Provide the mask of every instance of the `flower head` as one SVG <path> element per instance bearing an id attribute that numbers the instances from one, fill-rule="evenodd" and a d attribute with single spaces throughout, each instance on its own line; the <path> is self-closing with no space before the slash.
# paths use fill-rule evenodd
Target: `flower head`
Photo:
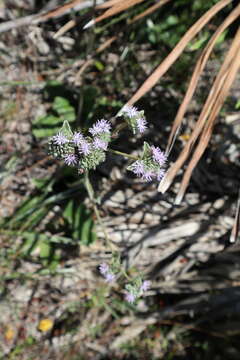
<path id="1" fill-rule="evenodd" d="M 65 135 L 63 135 L 60 131 L 58 134 L 52 137 L 52 139 L 55 144 L 60 146 L 68 142 L 69 141 Z"/>
<path id="2" fill-rule="evenodd" d="M 99 270 L 101 274 L 102 274 L 105 279 L 106 282 L 110 283 L 114 282 L 116 277 L 110 269 L 109 265 L 106 263 L 102 263 L 101 265 L 100 263 Z"/>
<path id="3" fill-rule="evenodd" d="M 155 173 L 152 171 L 149 170 L 145 171 L 142 175 L 142 179 L 148 182 L 152 181 L 155 176 Z"/>
<path id="4" fill-rule="evenodd" d="M 96 137 L 97 138 L 94 138 L 93 142 L 93 146 L 96 150 L 97 149 L 107 150 L 108 145 L 107 142 L 104 141 Z"/>
<path id="5" fill-rule="evenodd" d="M 125 105 L 122 110 L 121 113 L 123 113 L 130 118 L 133 118 L 139 115 L 137 114 L 139 113 L 136 107 L 129 105 Z"/>
<path id="6" fill-rule="evenodd" d="M 79 149 L 80 153 L 81 153 L 86 156 L 87 155 L 89 155 L 91 151 L 91 146 L 89 142 L 83 139 L 79 144 Z"/>
<path id="7" fill-rule="evenodd" d="M 77 146 L 78 146 L 83 139 L 83 136 L 81 132 L 75 132 L 72 138 L 73 143 Z"/>
<path id="8" fill-rule="evenodd" d="M 137 128 L 140 133 L 143 133 L 147 128 L 147 122 L 145 118 L 143 117 L 141 117 L 137 119 L 136 124 Z"/>
<path id="9" fill-rule="evenodd" d="M 112 273 L 110 272 L 109 272 L 105 274 L 105 281 L 109 283 L 114 282 L 116 276 Z"/>
<path id="10" fill-rule="evenodd" d="M 109 272 L 109 265 L 106 263 L 102 263 L 101 265 L 100 263 L 99 270 L 102 275 L 103 275 Z"/>
<path id="11" fill-rule="evenodd" d="M 147 280 L 143 281 L 143 282 L 140 288 L 140 291 L 144 292 L 148 290 L 150 288 L 151 284 L 151 282 Z"/>
<path id="12" fill-rule="evenodd" d="M 110 122 L 104 119 L 100 119 L 102 120 L 98 120 L 89 130 L 90 133 L 94 136 L 98 134 L 105 133 L 109 133 L 111 129 L 111 125 Z"/>
<path id="13" fill-rule="evenodd" d="M 131 303 L 131 304 L 135 302 L 136 298 L 136 296 L 132 293 L 131 292 L 127 292 L 125 296 L 125 300 L 130 303 Z"/>
<path id="14" fill-rule="evenodd" d="M 166 161 L 167 161 L 167 157 L 165 153 L 161 151 L 159 147 L 151 146 L 152 154 L 154 160 L 161 166 L 165 165 Z"/>
<path id="15" fill-rule="evenodd" d="M 64 161 L 68 166 L 75 165 L 76 165 L 77 161 L 77 158 L 75 154 L 68 154 L 64 157 Z"/>
<path id="16" fill-rule="evenodd" d="M 157 180 L 159 181 L 163 180 L 162 179 L 165 175 L 165 170 L 163 169 L 159 169 L 157 173 Z"/>
<path id="17" fill-rule="evenodd" d="M 138 160 L 131 165 L 131 169 L 137 176 L 141 176 L 143 175 L 145 170 L 144 169 L 144 163 L 140 160 Z"/>

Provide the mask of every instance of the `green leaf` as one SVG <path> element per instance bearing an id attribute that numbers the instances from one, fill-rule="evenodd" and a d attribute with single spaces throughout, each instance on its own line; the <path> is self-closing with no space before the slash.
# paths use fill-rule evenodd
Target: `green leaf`
<path id="1" fill-rule="evenodd" d="M 103 71 L 104 69 L 104 65 L 102 64 L 103 63 L 97 60 L 94 62 L 94 64 L 99 71 Z"/>
<path id="2" fill-rule="evenodd" d="M 208 33 L 210 32 L 205 32 L 200 38 L 191 44 L 189 45 L 189 49 L 190 51 L 194 51 L 200 49 L 208 39 L 210 34 Z"/>
<path id="3" fill-rule="evenodd" d="M 53 105 L 53 110 L 57 112 L 60 117 L 65 119 L 69 121 L 70 122 L 74 121 L 76 117 L 74 108 L 71 106 L 68 100 L 62 97 L 56 96 L 58 97 L 55 97 Z"/>
<path id="4" fill-rule="evenodd" d="M 32 131 L 33 135 L 37 138 L 43 138 L 50 137 L 56 134 L 57 130 L 57 128 L 43 128 L 39 129 L 33 129 Z"/>
<path id="5" fill-rule="evenodd" d="M 68 121 L 66 119 L 63 123 L 62 128 L 61 126 L 60 132 L 64 135 L 69 138 L 70 137 L 73 135 L 71 128 Z"/>
<path id="6" fill-rule="evenodd" d="M 82 226 L 81 237 L 81 244 L 86 245 L 90 245 L 91 241 L 91 236 L 93 228 L 93 222 L 91 218 L 89 216 L 89 218 L 85 220 Z"/>
<path id="7" fill-rule="evenodd" d="M 51 251 L 51 247 L 49 243 L 45 241 L 42 241 L 40 244 L 40 258 L 46 259 L 50 257 Z"/>
<path id="8" fill-rule="evenodd" d="M 235 106 L 235 109 L 239 109 L 240 107 L 240 100 L 238 100 Z"/>
<path id="9" fill-rule="evenodd" d="M 38 124 L 42 126 L 47 125 L 59 125 L 59 123 L 62 123 L 62 119 L 59 117 L 58 117 L 51 115 L 46 115 L 48 116 L 44 116 L 37 118 L 34 122 L 34 124 Z"/>
<path id="10" fill-rule="evenodd" d="M 84 204 L 80 204 L 76 201 L 70 200 L 67 204 L 63 213 L 63 217 L 67 220 L 71 234 L 71 236 L 75 241 L 79 241 L 81 244 L 88 245 L 95 241 L 96 237 L 94 230 L 94 223 L 90 212 L 86 208 Z"/>
<path id="11" fill-rule="evenodd" d="M 51 181 L 48 185 L 49 179 L 49 178 L 36 179 L 34 178 L 30 180 L 32 181 L 32 182 L 37 189 L 42 189 L 47 186 L 47 189 L 49 192 L 52 191 L 53 182 Z"/>

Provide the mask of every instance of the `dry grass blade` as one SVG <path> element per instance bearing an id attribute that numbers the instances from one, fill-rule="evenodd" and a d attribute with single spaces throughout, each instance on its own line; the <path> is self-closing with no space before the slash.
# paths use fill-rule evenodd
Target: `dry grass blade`
<path id="1" fill-rule="evenodd" d="M 231 47 L 219 72 L 210 91 L 209 95 L 205 103 L 195 127 L 188 142 L 183 149 L 176 162 L 172 166 L 162 181 L 159 186 L 159 191 L 164 193 L 168 189 L 180 168 L 182 168 L 183 165 L 190 153 L 193 145 L 197 139 L 201 132 L 204 126 L 209 115 L 214 107 L 216 102 L 218 98 L 224 83 L 228 69 L 232 61 L 232 57 L 235 53 L 238 47 L 237 38 L 235 37 Z"/>
<path id="2" fill-rule="evenodd" d="M 240 221 L 240 190 L 239 190 L 237 206 L 235 218 L 234 223 L 231 234 L 230 238 L 230 242 L 233 243 L 235 243 L 237 240 L 239 231 Z"/>
<path id="3" fill-rule="evenodd" d="M 96 54 L 101 52 L 110 46 L 113 42 L 119 38 L 119 36 L 113 36 L 107 40 L 101 45 L 99 47 L 96 51 Z M 76 80 L 79 78 L 86 69 L 87 67 L 93 63 L 93 58 L 85 62 L 79 71 L 76 76 Z M 130 21 L 124 29 L 125 30 L 127 29 L 128 25 L 133 23 L 139 20 L 143 17 L 148 15 L 150 13 L 146 11 L 145 12 L 140 14 L 142 16 L 137 16 Z M 158 7 L 155 7 L 151 12 L 155 10 L 161 6 L 165 4 L 169 1 L 172 1 L 170 0 L 163 0 L 160 5 L 158 2 Z M 57 36 L 57 33 L 56 33 L 54 37 Z M 152 7 L 147 10 L 154 8 Z M 61 30 L 60 28 L 59 32 Z"/>
<path id="4" fill-rule="evenodd" d="M 53 36 L 54 39 L 56 39 L 61 36 L 72 28 L 76 25 L 76 21 L 75 20 L 71 20 L 69 21 L 60 28 Z"/>
<path id="5" fill-rule="evenodd" d="M 150 7 L 142 13 L 134 17 L 129 23 L 130 24 L 134 23 L 139 20 L 155 11 L 170 1 L 173 1 L 171 0 L 160 0 L 160 2 Z M 56 38 L 63 35 L 64 33 L 76 25 L 76 21 L 74 20 L 72 20 L 67 23 L 55 33 L 53 37 Z M 113 0 L 96 6 L 96 10 L 97 9 L 107 8 L 111 6 L 109 5 L 114 5 L 118 3 L 123 0 Z M 91 19 L 90 23 L 93 24 L 93 22 Z M 88 24 L 84 26 L 86 28 Z"/>
<path id="6" fill-rule="evenodd" d="M 0 24 L 0 33 L 8 31 L 22 26 L 26 26 L 32 24 L 38 24 L 42 22 L 44 22 L 53 17 L 62 16 L 68 12 L 69 12 L 69 10 L 78 8 L 80 6 L 82 10 L 83 9 L 89 7 L 89 5 L 86 0 L 74 0 L 64 5 L 49 11 L 45 12 L 43 11 L 36 14 L 19 18 L 12 20 L 6 21 Z M 82 3 L 82 7 L 78 4 Z"/>
<path id="7" fill-rule="evenodd" d="M 143 12 L 140 14 L 134 17 L 130 22 L 130 23 L 134 23 L 135 21 L 139 20 L 144 17 L 152 13 L 170 1 L 173 1 L 171 0 L 160 0 L 159 2 L 151 6 Z"/>
<path id="8" fill-rule="evenodd" d="M 68 31 L 75 26 L 76 26 L 77 22 L 75 20 L 71 20 L 64 25 L 54 34 L 53 38 L 55 39 L 61 36 L 66 32 Z M 102 4 L 100 4 L 95 7 L 95 9 L 102 9 L 111 7 L 117 5 L 118 3 L 119 5 L 122 0 L 113 0 L 105 2 Z M 60 7 L 59 10 L 61 9 Z M 82 1 L 84 0 L 80 0 Z M 68 5 L 67 3 L 66 5 Z"/>
<path id="9" fill-rule="evenodd" d="M 98 10 L 99 9 L 109 8 L 121 3 L 122 3 L 122 0 L 110 0 L 108 1 L 107 1 L 97 6 Z"/>
<path id="10" fill-rule="evenodd" d="M 218 28 L 213 35 L 204 49 L 196 65 L 192 76 L 185 96 L 182 102 L 174 121 L 171 132 L 169 137 L 168 144 L 166 152 L 169 153 L 173 146 L 179 131 L 180 126 L 181 124 L 188 105 L 191 100 L 198 83 L 199 79 L 204 68 L 208 60 L 213 48 L 217 41 L 219 37 L 223 32 L 231 23 L 235 21 L 240 14 L 240 5 L 238 5 Z"/>
<path id="11" fill-rule="evenodd" d="M 71 9 L 80 3 L 86 1 L 84 0 L 74 0 L 70 2 L 59 7 L 44 14 L 42 14 L 40 15 L 41 19 L 49 19 L 54 17 L 59 16 L 65 13 L 66 11 Z"/>
<path id="12" fill-rule="evenodd" d="M 131 7 L 144 1 L 145 0 L 125 0 L 120 2 L 119 3 L 118 1 L 116 5 L 114 5 L 103 13 L 103 14 L 96 18 L 97 19 L 92 20 L 84 26 L 84 30 L 85 29 L 105 19 L 113 16 Z"/>
<path id="13" fill-rule="evenodd" d="M 223 66 L 223 68 L 225 64 L 227 68 L 224 69 L 225 74 L 222 74 L 222 79 L 217 78 L 216 81 L 218 81 L 220 90 L 217 94 L 216 99 L 209 105 L 209 109 L 210 115 L 203 131 L 200 139 L 185 173 L 177 196 L 175 203 L 178 204 L 180 203 L 184 195 L 194 169 L 204 152 L 207 146 L 211 136 L 216 118 L 219 113 L 224 102 L 234 81 L 238 71 L 240 67 L 240 28 L 239 28 L 228 54 L 229 55 L 227 60 L 231 59 L 230 64 L 228 60 Z"/>
<path id="14" fill-rule="evenodd" d="M 77 73 L 75 78 L 75 82 L 77 82 L 80 77 L 84 72 L 87 68 L 89 66 L 93 64 L 94 62 L 94 55 L 93 57 L 87 60 L 86 60 Z M 117 38 L 118 37 L 114 36 L 107 40 L 97 48 L 96 53 L 97 54 L 101 53 L 103 51 L 111 45 Z"/>
<path id="15" fill-rule="evenodd" d="M 169 68 L 177 59 L 181 54 L 187 45 L 192 39 L 211 19 L 214 16 L 223 8 L 234 0 L 221 0 L 203 15 L 187 32 L 172 51 L 165 59 L 157 68 L 147 79 L 132 97 L 128 102 L 128 104 L 133 104 L 137 101 L 149 91 L 157 82 Z"/>

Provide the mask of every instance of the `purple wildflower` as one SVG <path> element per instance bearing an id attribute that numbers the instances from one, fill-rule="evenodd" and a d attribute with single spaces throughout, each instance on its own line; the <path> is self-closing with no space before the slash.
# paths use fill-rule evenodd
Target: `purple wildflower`
<path id="1" fill-rule="evenodd" d="M 142 179 L 148 182 L 152 181 L 152 180 L 155 175 L 153 171 L 145 171 L 142 175 Z"/>
<path id="2" fill-rule="evenodd" d="M 68 166 L 75 165 L 77 163 L 77 159 L 76 155 L 72 154 L 68 154 L 64 157 L 64 161 Z"/>
<path id="3" fill-rule="evenodd" d="M 138 112 L 137 108 L 130 105 L 125 105 L 122 110 L 121 112 L 125 114 L 130 118 L 134 118 L 134 117 L 138 116 Z"/>
<path id="4" fill-rule="evenodd" d="M 72 138 L 73 143 L 77 146 L 81 144 L 80 143 L 83 139 L 83 134 L 82 136 L 81 132 L 75 132 Z"/>
<path id="5" fill-rule="evenodd" d="M 136 297 L 133 293 L 129 292 L 127 292 L 125 296 L 125 300 L 128 302 L 132 304 L 133 302 L 134 304 L 134 302 L 136 298 Z"/>
<path id="6" fill-rule="evenodd" d="M 138 160 L 132 164 L 132 170 L 137 176 L 141 176 L 143 175 L 145 170 L 144 169 L 144 163 L 142 161 Z"/>
<path id="7" fill-rule="evenodd" d="M 82 140 L 79 144 L 79 150 L 82 154 L 86 156 L 87 155 L 89 155 L 91 150 L 91 146 L 86 140 Z"/>
<path id="8" fill-rule="evenodd" d="M 105 279 L 105 281 L 109 283 L 114 282 L 115 278 L 115 275 L 113 273 L 109 272 L 104 275 Z"/>
<path id="9" fill-rule="evenodd" d="M 151 147 L 153 158 L 160 166 L 166 165 L 165 164 L 167 160 L 167 157 L 165 153 L 161 151 L 159 147 L 151 146 Z"/>
<path id="10" fill-rule="evenodd" d="M 106 263 L 102 263 L 101 265 L 100 263 L 99 270 L 102 275 L 104 275 L 109 272 L 109 265 Z"/>
<path id="11" fill-rule="evenodd" d="M 151 284 L 151 282 L 147 280 L 143 282 L 140 288 L 140 291 L 144 292 L 148 290 L 150 288 Z"/>
<path id="12" fill-rule="evenodd" d="M 93 146 L 96 150 L 97 149 L 107 150 L 108 145 L 107 142 L 104 141 L 98 138 L 94 138 L 93 142 Z"/>
<path id="13" fill-rule="evenodd" d="M 136 123 L 138 131 L 141 133 L 143 133 L 147 128 L 147 120 L 146 122 L 145 118 L 141 117 L 138 119 L 137 119 Z"/>
<path id="14" fill-rule="evenodd" d="M 68 142 L 68 141 L 67 137 L 63 135 L 63 134 L 59 132 L 58 134 L 52 137 L 52 139 L 55 144 L 60 146 Z"/>
<path id="15" fill-rule="evenodd" d="M 89 130 L 90 133 L 94 136 L 101 133 L 109 133 L 111 129 L 111 125 L 110 122 L 104 119 L 100 119 L 102 120 L 98 120 Z"/>
<path id="16" fill-rule="evenodd" d="M 159 181 L 163 180 L 162 179 L 165 175 L 165 170 L 164 169 L 160 169 L 157 173 L 157 180 Z"/>

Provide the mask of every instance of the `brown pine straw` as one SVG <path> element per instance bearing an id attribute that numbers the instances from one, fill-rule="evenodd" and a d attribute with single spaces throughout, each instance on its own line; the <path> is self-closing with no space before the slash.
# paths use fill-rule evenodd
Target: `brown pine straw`
<path id="1" fill-rule="evenodd" d="M 40 14 L 39 17 L 42 19 L 48 19 L 59 16 L 63 14 L 68 10 L 71 9 L 77 5 L 82 2 L 84 2 L 84 0 L 73 0 L 63 5 L 56 8 L 57 9 L 51 10 L 49 11 L 44 14 Z"/>
<path id="2" fill-rule="evenodd" d="M 102 8 L 105 9 L 103 8 L 108 8 L 112 7 L 116 5 L 118 5 L 122 2 L 124 1 L 122 0 L 108 0 L 110 1 L 105 1 L 105 2 L 97 6 L 97 8 L 100 8 L 98 9 Z"/>
<path id="3" fill-rule="evenodd" d="M 114 5 L 103 13 L 103 14 L 96 18 L 97 19 L 92 20 L 92 24 L 95 24 L 103 20 L 104 19 L 111 17 L 131 7 L 144 1 L 145 0 L 123 0 L 125 1 L 120 1 L 115 5 Z"/>
<path id="4" fill-rule="evenodd" d="M 158 0 L 160 1 L 155 4 L 151 6 L 143 12 L 137 15 L 129 22 L 130 24 L 135 22 L 135 21 L 139 20 L 144 17 L 152 13 L 170 1 L 172 0 Z"/>
<path id="5" fill-rule="evenodd" d="M 167 173 L 163 180 L 160 184 L 158 190 L 164 193 L 168 189 L 177 173 L 183 165 L 190 153 L 193 145 L 196 140 L 200 134 L 203 128 L 210 113 L 213 114 L 220 94 L 228 82 L 224 83 L 229 70 L 230 72 L 229 66 L 234 59 L 233 58 L 234 55 L 238 46 L 236 35 L 229 50 L 222 66 L 217 76 L 211 89 L 208 97 L 205 103 L 197 122 L 188 142 L 183 149 L 179 156 L 177 160 L 172 166 Z"/>
<path id="6" fill-rule="evenodd" d="M 150 14 L 158 9 L 167 3 L 173 0 L 159 0 L 159 2 L 155 4 L 136 16 L 127 23 L 131 24 Z M 71 20 L 68 22 L 59 29 L 53 36 L 54 40 L 55 39 L 61 36 L 72 28 L 78 24 L 75 20 Z M 95 9 L 101 9 L 108 8 L 112 6 L 119 5 L 122 0 L 110 0 L 112 1 L 103 2 L 105 3 L 96 6 Z M 90 22 L 92 26 L 96 22 L 92 20 Z"/>
<path id="7" fill-rule="evenodd" d="M 240 15 L 240 3 L 229 15 L 218 28 L 215 32 L 202 52 L 195 67 L 194 71 L 192 76 L 185 96 L 182 102 L 174 121 L 169 138 L 166 153 L 170 152 L 174 144 L 178 134 L 184 116 L 188 106 L 192 98 L 198 83 L 200 77 L 207 62 L 215 44 L 220 36 L 230 24 L 234 22 Z"/>
<path id="8" fill-rule="evenodd" d="M 169 68 L 177 59 L 181 54 L 185 48 L 188 44 L 194 37 L 211 19 L 214 16 L 222 9 L 234 0 L 221 0 L 203 15 L 186 33 L 175 47 L 171 52 L 165 59 L 156 69 L 145 81 L 142 85 L 126 104 L 132 105 L 148 92 L 158 81 L 165 73 Z"/>
<path id="9" fill-rule="evenodd" d="M 191 152 L 192 146 L 202 131 L 200 139 L 189 164 L 183 178 L 175 203 L 179 204 L 183 197 L 189 182 L 192 172 L 205 150 L 210 139 L 215 121 L 227 96 L 233 82 L 240 67 L 240 28 L 239 28 L 225 59 L 212 87 L 198 120 L 194 130 L 188 142 L 182 151 L 177 160 L 172 166 L 163 180 L 160 184 L 159 191 L 164 192 L 167 190 L 178 171 L 183 165 L 183 164 Z"/>
<path id="10" fill-rule="evenodd" d="M 164 5 L 168 2 L 173 0 L 165 0 L 161 1 L 159 2 L 161 3 L 155 4 L 159 6 L 153 10 L 152 7 L 151 7 L 139 15 L 134 18 L 124 27 L 123 31 L 125 31 L 129 25 L 135 22 L 148 15 L 150 13 L 146 11 L 150 9 L 152 10 L 151 12 Z M 119 36 L 113 36 L 107 40 L 101 45 L 99 47 L 95 52 L 96 54 L 100 53 L 110 46 L 111 44 L 119 38 Z M 94 56 L 90 59 L 86 60 L 86 61 L 79 70 L 77 74 L 76 75 L 76 82 L 78 79 L 86 69 L 89 66 L 94 62 Z M 57 33 L 53 37 L 58 36 Z M 60 32 L 62 28 L 58 31 L 59 32 Z M 140 16 L 141 14 L 141 18 Z"/>
<path id="11" fill-rule="evenodd" d="M 234 223 L 231 233 L 230 240 L 231 243 L 235 243 L 237 241 L 239 232 L 240 220 L 240 190 L 239 188 L 238 199 L 236 211 Z"/>

